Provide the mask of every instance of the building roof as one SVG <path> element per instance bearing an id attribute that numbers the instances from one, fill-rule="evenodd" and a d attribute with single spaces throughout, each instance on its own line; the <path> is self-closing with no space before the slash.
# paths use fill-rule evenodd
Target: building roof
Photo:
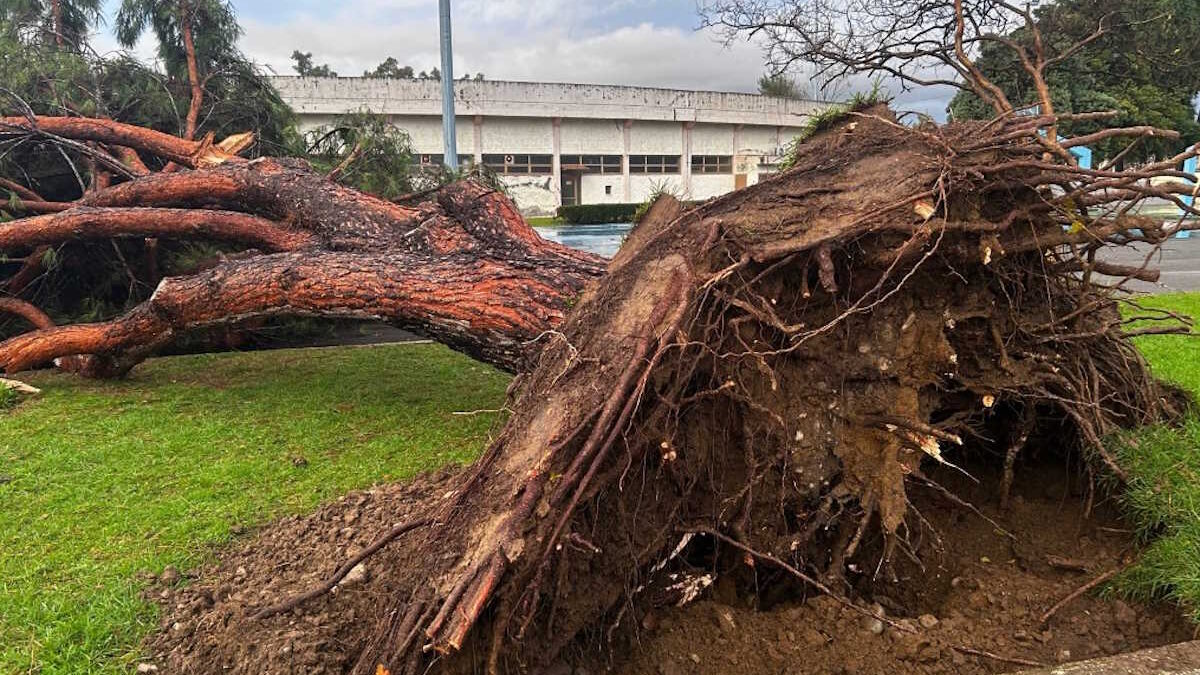
<path id="1" fill-rule="evenodd" d="M 827 105 L 813 101 L 781 98 L 755 94 L 606 85 L 531 82 L 461 80 L 455 82 L 456 111 L 459 116 L 550 117 L 596 119 L 618 119 L 784 126 L 801 126 L 808 116 Z M 277 76 L 270 79 L 286 101 L 300 114 L 340 114 L 365 108 L 382 115 L 441 115 L 441 82 L 436 80 L 363 78 L 359 77 L 317 78 Z"/>

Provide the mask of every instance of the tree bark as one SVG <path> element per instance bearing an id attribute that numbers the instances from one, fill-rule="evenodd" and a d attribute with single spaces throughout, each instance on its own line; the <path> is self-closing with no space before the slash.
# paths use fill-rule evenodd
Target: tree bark
<path id="1" fill-rule="evenodd" d="M 184 139 L 189 140 L 194 139 L 198 124 L 199 115 L 203 100 L 204 91 L 199 72 L 197 55 L 193 37 L 192 19 L 195 13 L 187 0 L 180 0 L 180 28 L 186 55 L 188 75 L 191 93 L 191 98 L 186 118 Z"/>
<path id="2" fill-rule="evenodd" d="M 226 211 L 164 208 L 103 208 L 77 206 L 58 213 L 38 216 L 0 224 L 0 249 L 8 250 L 75 240 L 155 236 L 183 238 L 209 238 L 239 243 L 271 251 L 295 250 L 315 245 L 317 238 L 308 232 L 289 230 L 267 219 L 243 213 Z"/>
<path id="3" fill-rule="evenodd" d="M 61 0 L 51 0 L 53 29 L 55 34 L 55 40 L 57 47 L 61 49 L 64 45 L 63 24 L 63 17 Z"/>
<path id="4" fill-rule="evenodd" d="M 45 328 L 0 343 L 0 365 L 11 373 L 77 354 L 100 355 L 110 367 L 91 369 L 90 374 L 120 375 L 159 347 L 190 330 L 283 314 L 383 320 L 419 332 L 486 362 L 513 372 L 523 370 L 585 286 L 604 272 L 601 258 L 543 240 L 523 220 L 506 196 L 473 181 L 455 184 L 431 194 L 427 202 L 402 206 L 335 184 L 297 160 L 234 161 L 190 171 L 152 174 L 88 194 L 65 210 L 0 224 L 0 250 L 20 250 L 78 240 L 135 237 L 214 239 L 269 253 L 229 259 L 195 275 L 162 280 L 149 300 L 122 316 L 97 324 Z M 178 156 L 197 152 L 197 148 L 115 125 L 50 119 L 45 126 L 60 132 L 122 141 Z"/>
<path id="5" fill-rule="evenodd" d="M 31 120 L 25 117 L 0 117 L 0 134 L 29 133 L 41 132 L 79 141 L 91 141 L 108 145 L 124 146 L 140 150 L 190 168 L 220 164 L 229 161 L 246 161 L 237 157 L 229 148 L 244 145 L 244 139 L 238 138 L 236 143 L 214 145 L 210 139 L 192 141 L 149 129 L 98 118 L 35 116 Z"/>

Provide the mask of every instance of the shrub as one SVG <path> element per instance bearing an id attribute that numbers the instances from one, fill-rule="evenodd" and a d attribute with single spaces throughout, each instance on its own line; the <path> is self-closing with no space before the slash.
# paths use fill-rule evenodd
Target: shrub
<path id="1" fill-rule="evenodd" d="M 636 203 L 611 203 L 609 204 L 595 204 L 564 206 L 558 207 L 558 216 L 567 223 L 574 224 L 597 224 L 623 222 L 633 222 L 634 215 L 640 205 Z"/>

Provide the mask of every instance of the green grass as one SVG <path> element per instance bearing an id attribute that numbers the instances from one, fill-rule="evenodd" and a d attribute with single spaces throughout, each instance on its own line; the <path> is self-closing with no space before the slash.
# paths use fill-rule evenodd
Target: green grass
<path id="1" fill-rule="evenodd" d="M 141 599 L 137 571 L 195 567 L 231 538 L 231 527 L 260 525 L 282 514 L 304 512 L 349 490 L 401 478 L 448 463 L 470 461 L 485 444 L 496 420 L 494 415 L 454 416 L 453 411 L 497 408 L 509 377 L 436 345 L 266 352 L 160 359 L 137 368 L 127 382 L 103 383 L 44 373 L 27 379 L 45 392 L 0 415 L 0 673 L 84 674 L 128 672 L 141 637 L 155 625 L 156 608 Z"/>
<path id="2" fill-rule="evenodd" d="M 542 217 L 530 217 L 526 218 L 526 222 L 533 227 L 538 227 L 555 226 L 563 224 L 564 221 L 559 217 L 555 216 L 544 216 Z"/>
<path id="3" fill-rule="evenodd" d="M 1113 439 L 1112 447 L 1131 478 L 1122 499 L 1145 545 L 1137 563 L 1117 579 L 1115 590 L 1139 599 L 1170 598 L 1186 607 L 1196 621 L 1200 621 L 1200 418 L 1193 412 L 1183 424 L 1176 427 L 1162 425 L 1122 434 Z M 1157 376 L 1180 386 L 1200 400 L 1200 337 L 1180 336 L 1150 336 L 1137 339 L 1137 343 Z M 1143 298 L 1140 303 L 1147 307 L 1165 309 L 1200 318 L 1200 293 L 1178 293 Z"/>

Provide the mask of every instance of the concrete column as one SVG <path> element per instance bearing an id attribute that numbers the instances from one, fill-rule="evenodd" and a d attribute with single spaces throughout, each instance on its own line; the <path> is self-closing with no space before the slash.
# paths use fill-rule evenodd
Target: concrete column
<path id="1" fill-rule="evenodd" d="M 735 124 L 733 127 L 733 144 L 731 162 L 731 173 L 729 186 L 728 190 L 735 190 L 745 186 L 746 182 L 746 174 L 741 174 L 741 179 L 739 182 L 739 161 L 740 151 L 742 148 L 741 137 L 744 124 Z"/>
<path id="2" fill-rule="evenodd" d="M 473 119 L 473 123 L 474 159 L 476 166 L 482 166 L 483 143 L 482 139 L 483 115 L 475 115 Z"/>
<path id="3" fill-rule="evenodd" d="M 694 122 L 684 122 L 682 125 L 682 152 L 680 168 L 683 181 L 683 189 L 688 198 L 692 198 L 692 176 L 691 169 L 692 147 L 692 130 L 694 126 Z"/>
<path id="4" fill-rule="evenodd" d="M 557 195 L 558 206 L 562 206 L 561 179 L 561 117 L 551 117 L 552 129 L 552 167 L 553 183 L 551 187 L 552 192 Z"/>
<path id="5" fill-rule="evenodd" d="M 631 147 L 631 131 L 633 124 L 633 120 L 625 119 L 623 125 L 623 143 L 622 166 L 623 201 L 627 203 L 632 202 L 630 172 L 630 162 L 629 158 Z"/>

